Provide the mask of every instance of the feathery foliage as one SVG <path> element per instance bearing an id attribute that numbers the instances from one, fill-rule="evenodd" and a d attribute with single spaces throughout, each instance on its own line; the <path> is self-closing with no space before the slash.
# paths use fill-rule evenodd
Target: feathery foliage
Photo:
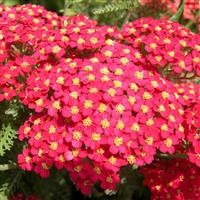
<path id="1" fill-rule="evenodd" d="M 16 131 L 12 128 L 10 124 L 7 125 L 3 124 L 2 129 L 0 132 L 0 156 L 3 156 L 6 152 L 7 151 L 11 149 L 14 143 L 14 141 L 16 137 Z"/>

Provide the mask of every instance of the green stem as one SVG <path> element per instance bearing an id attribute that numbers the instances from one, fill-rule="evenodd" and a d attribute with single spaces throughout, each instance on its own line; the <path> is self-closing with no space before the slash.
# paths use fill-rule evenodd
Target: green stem
<path id="1" fill-rule="evenodd" d="M 64 0 L 64 15 L 67 16 L 68 2 L 68 0 Z"/>
<path id="2" fill-rule="evenodd" d="M 16 164 L 1 164 L 0 167 L 0 171 L 5 171 L 13 169 L 17 169 L 18 168 Z"/>

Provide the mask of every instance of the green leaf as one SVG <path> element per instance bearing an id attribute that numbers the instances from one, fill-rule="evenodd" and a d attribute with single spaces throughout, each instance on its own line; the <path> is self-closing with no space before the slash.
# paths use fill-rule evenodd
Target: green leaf
<path id="1" fill-rule="evenodd" d="M 19 4 L 20 4 L 20 0 L 4 0 L 3 3 L 7 6 L 13 6 Z"/>
<path id="2" fill-rule="evenodd" d="M 178 11 L 169 19 L 172 21 L 179 21 L 180 18 L 184 11 L 185 0 L 181 0 L 180 4 L 179 5 Z"/>
<path id="3" fill-rule="evenodd" d="M 10 124 L 6 125 L 8 126 L 4 125 L 2 126 L 2 130 L 0 132 L 0 156 L 3 156 L 6 152 L 7 151 L 11 149 L 14 143 L 14 139 L 18 136 L 16 136 L 16 131 L 13 129 L 12 128 Z"/>

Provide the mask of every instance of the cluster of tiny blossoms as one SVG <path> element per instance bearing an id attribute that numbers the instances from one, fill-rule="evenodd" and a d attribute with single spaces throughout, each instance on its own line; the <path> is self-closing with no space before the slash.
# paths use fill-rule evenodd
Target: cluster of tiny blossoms
<path id="1" fill-rule="evenodd" d="M 151 190 L 151 199 L 154 200 L 195 200 L 200 199 L 200 184 L 199 186 L 200 178 L 200 171 L 198 167 L 190 163 L 183 160 L 177 159 L 173 159 L 169 161 L 154 162 L 151 166 L 146 166 L 139 171 L 145 176 L 145 183 Z"/>
<path id="2" fill-rule="evenodd" d="M 194 84 L 176 84 L 161 76 L 159 72 L 165 70 L 162 74 L 169 78 L 175 72 L 175 78 L 190 75 L 198 76 L 200 72 L 199 58 L 200 52 L 199 36 L 194 34 L 175 23 L 147 18 L 138 20 L 128 24 L 120 31 L 113 27 L 105 26 L 98 26 L 96 22 L 84 16 L 60 17 L 53 13 L 49 12 L 38 6 L 26 5 L 13 8 L 1 7 L 0 24 L 2 32 L 2 43 L 0 51 L 2 81 L 0 81 L 1 89 L 1 100 L 9 99 L 17 95 L 23 104 L 33 110 L 33 114 L 19 129 L 19 139 L 27 141 L 27 146 L 18 157 L 18 163 L 22 169 L 35 172 L 43 177 L 48 177 L 52 167 L 68 170 L 71 178 L 78 188 L 85 194 L 91 194 L 92 188 L 97 183 L 103 189 L 115 190 L 117 185 L 120 181 L 120 168 L 127 165 L 142 166 L 152 163 L 157 152 L 173 154 L 177 146 L 188 138 L 186 130 L 192 129 L 190 124 L 185 118 L 185 109 L 189 116 L 189 106 L 199 93 L 199 86 Z"/>
<path id="3" fill-rule="evenodd" d="M 191 32 L 183 27 L 177 23 L 165 20 L 155 20 L 151 18 L 142 18 L 124 25 L 122 32 L 123 38 L 125 42 L 134 47 L 134 52 L 132 52 L 135 62 L 146 65 L 145 68 L 153 70 L 154 67 L 157 70 L 162 71 L 163 75 L 169 78 L 173 78 L 177 76 L 181 78 L 185 78 L 189 74 L 195 76 L 195 75 L 200 76 L 200 36 Z"/>

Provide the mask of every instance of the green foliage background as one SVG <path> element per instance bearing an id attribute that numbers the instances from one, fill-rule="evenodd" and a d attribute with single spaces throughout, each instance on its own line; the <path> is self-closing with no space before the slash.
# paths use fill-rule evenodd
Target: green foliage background
<path id="1" fill-rule="evenodd" d="M 22 192 L 26 195 L 35 194 L 43 200 L 79 200 L 83 199 L 112 200 L 146 200 L 150 199 L 150 192 L 143 184 L 143 179 L 142 175 L 138 174 L 135 169 L 126 168 L 122 170 L 121 176 L 122 180 L 118 193 L 114 194 L 96 189 L 93 196 L 89 198 L 83 196 L 78 192 L 73 184 L 70 180 L 66 171 L 52 171 L 52 175 L 47 179 L 42 179 L 33 173 L 26 173 L 18 168 L 16 164 L 17 155 L 21 150 L 25 144 L 17 142 L 17 130 L 27 117 L 27 113 L 31 112 L 19 103 L 18 99 L 15 99 L 11 102 L 4 102 L 0 103 L 0 200 L 8 200 L 11 195 L 18 192 Z M 154 12 L 149 8 L 141 7 L 138 0 L 58 0 L 0 0 L 0 3 L 10 6 L 29 3 L 42 5 L 47 9 L 56 12 L 61 15 L 74 15 L 78 13 L 85 14 L 96 20 L 101 24 L 107 24 L 114 25 L 121 27 L 125 22 L 146 16 L 152 16 L 158 18 L 164 15 L 169 15 L 168 11 L 162 9 L 158 12 Z M 183 19 L 182 15 L 184 2 L 183 0 L 179 10 L 171 19 L 178 21 L 189 27 L 194 31 L 197 31 L 197 23 L 189 21 Z"/>

